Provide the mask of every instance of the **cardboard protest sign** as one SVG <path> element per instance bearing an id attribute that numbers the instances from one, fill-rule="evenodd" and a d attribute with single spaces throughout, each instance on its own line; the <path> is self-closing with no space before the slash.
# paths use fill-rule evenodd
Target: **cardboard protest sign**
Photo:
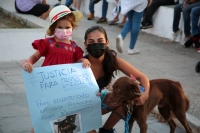
<path id="1" fill-rule="evenodd" d="M 36 68 L 30 73 L 23 70 L 22 73 L 24 81 L 26 92 L 30 113 L 32 123 L 35 133 L 62 133 L 67 133 L 67 131 L 72 131 L 75 133 L 85 133 L 90 130 L 98 128 L 102 126 L 101 109 L 101 102 L 100 98 L 96 95 L 99 89 L 93 74 L 90 68 L 83 68 L 81 63 L 76 63 L 72 64 L 58 65 L 43 67 Z"/>

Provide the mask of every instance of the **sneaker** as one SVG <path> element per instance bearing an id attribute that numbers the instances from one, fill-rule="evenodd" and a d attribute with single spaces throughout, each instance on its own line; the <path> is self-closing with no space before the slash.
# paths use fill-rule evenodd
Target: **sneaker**
<path id="1" fill-rule="evenodd" d="M 99 128 L 99 132 L 97 133 L 116 133 L 115 129 L 113 128 L 106 130 L 103 128 Z"/>
<path id="2" fill-rule="evenodd" d="M 107 18 L 101 17 L 103 18 L 101 18 L 96 22 L 98 23 L 102 23 L 107 22 Z"/>
<path id="3" fill-rule="evenodd" d="M 136 49 L 130 49 L 129 47 L 128 52 L 128 54 L 131 54 L 129 55 L 134 54 L 138 54 L 140 51 Z"/>
<path id="4" fill-rule="evenodd" d="M 94 15 L 95 14 L 91 13 L 89 14 L 87 19 L 90 20 L 94 19 Z"/>
<path id="5" fill-rule="evenodd" d="M 122 53 L 123 51 L 123 39 L 120 33 L 116 38 L 116 48 L 119 53 Z"/>
<path id="6" fill-rule="evenodd" d="M 200 52 L 200 48 L 199 49 L 198 47 L 197 52 Z"/>
<path id="7" fill-rule="evenodd" d="M 181 45 L 184 45 L 182 46 L 187 47 L 183 44 L 187 43 L 185 42 L 191 38 L 190 36 L 188 37 L 184 37 L 182 41 L 181 40 Z"/>
<path id="8" fill-rule="evenodd" d="M 190 38 L 183 44 L 184 46 L 184 47 L 188 48 L 193 44 L 193 40 L 192 37 Z"/>
<path id="9" fill-rule="evenodd" d="M 153 23 L 151 22 L 147 23 L 143 23 L 142 25 L 142 29 L 146 29 L 151 28 L 153 27 Z"/>
<path id="10" fill-rule="evenodd" d="M 198 49 L 200 48 L 200 44 L 198 40 L 194 42 L 195 46 L 194 45 L 195 49 L 199 50 Z"/>
<path id="11" fill-rule="evenodd" d="M 173 38 L 172 42 L 175 42 L 177 38 L 181 35 L 181 30 L 179 30 L 173 33 Z"/>
<path id="12" fill-rule="evenodd" d="M 96 4 L 100 1 L 102 0 L 92 0 L 92 3 L 95 4 Z"/>

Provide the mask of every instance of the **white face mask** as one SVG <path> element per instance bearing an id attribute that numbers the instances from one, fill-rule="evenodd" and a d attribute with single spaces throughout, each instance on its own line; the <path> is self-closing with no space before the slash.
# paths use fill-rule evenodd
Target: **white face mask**
<path id="1" fill-rule="evenodd" d="M 55 31 L 54 35 L 59 39 L 62 40 L 69 39 L 72 35 L 72 29 L 62 29 L 56 28 Z"/>

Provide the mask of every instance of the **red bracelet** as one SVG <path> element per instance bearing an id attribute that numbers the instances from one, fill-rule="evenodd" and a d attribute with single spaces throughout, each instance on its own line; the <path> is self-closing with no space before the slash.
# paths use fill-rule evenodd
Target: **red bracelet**
<path id="1" fill-rule="evenodd" d="M 27 60 L 24 62 L 28 62 L 32 64 L 33 64 L 31 60 Z"/>

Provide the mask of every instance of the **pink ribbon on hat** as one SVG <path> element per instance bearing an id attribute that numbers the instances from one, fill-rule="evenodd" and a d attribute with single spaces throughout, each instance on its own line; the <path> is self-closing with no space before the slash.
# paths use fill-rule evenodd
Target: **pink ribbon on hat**
<path id="1" fill-rule="evenodd" d="M 70 10 L 66 10 L 64 11 L 59 13 L 54 16 L 51 20 L 51 23 L 54 19 L 55 21 L 61 13 L 62 14 L 66 12 L 72 12 Z"/>

